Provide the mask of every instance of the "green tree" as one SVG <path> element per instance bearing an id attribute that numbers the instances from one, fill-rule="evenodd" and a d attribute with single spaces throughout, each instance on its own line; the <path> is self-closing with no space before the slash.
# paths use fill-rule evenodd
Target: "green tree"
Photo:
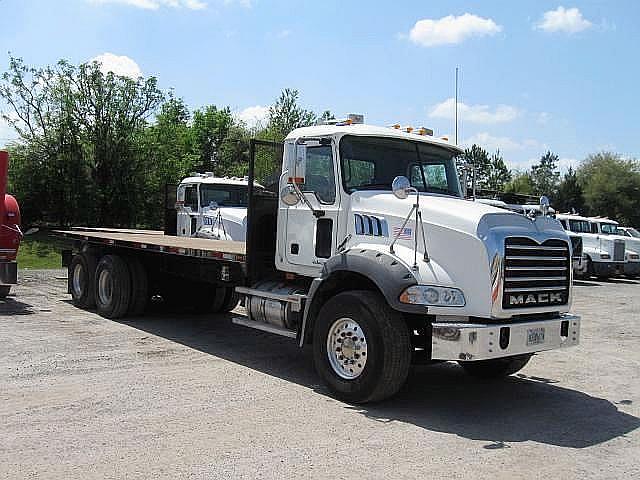
<path id="1" fill-rule="evenodd" d="M 540 159 L 539 163 L 531 167 L 531 179 L 534 187 L 532 192 L 537 195 L 546 195 L 552 199 L 556 198 L 557 191 L 560 180 L 560 173 L 558 169 L 559 157 L 548 150 Z"/>
<path id="2" fill-rule="evenodd" d="M 582 188 L 578 180 L 577 172 L 570 167 L 560 182 L 554 202 L 554 208 L 560 212 L 574 212 L 585 214 L 585 205 Z"/>
<path id="3" fill-rule="evenodd" d="M 9 106 L 14 114 L 6 116 L 20 136 L 19 144 L 14 149 L 14 154 L 19 157 L 19 167 L 12 173 L 39 177 L 29 185 L 34 191 L 25 198 L 38 204 L 25 206 L 28 211 L 42 210 L 37 219 L 65 224 L 69 222 L 104 225 L 133 225 L 141 213 L 138 206 L 144 191 L 142 187 L 149 164 L 140 161 L 140 141 L 148 119 L 163 101 L 164 93 L 158 89 L 155 77 L 135 80 L 110 73 L 104 74 L 97 63 L 74 66 L 63 60 L 53 67 L 37 68 L 26 66 L 21 59 L 10 57 L 9 70 L 3 74 L 0 90 L 0 96 Z M 16 184 L 28 185 L 28 180 L 16 179 Z"/>
<path id="4" fill-rule="evenodd" d="M 189 111 L 183 100 L 170 96 L 166 102 L 161 106 L 154 123 L 146 127 L 140 140 L 140 155 L 141 161 L 146 167 L 146 174 L 139 187 L 144 193 L 142 200 L 138 205 L 138 209 L 145 213 L 137 220 L 143 224 L 156 227 L 162 224 L 164 189 L 169 185 L 174 185 L 187 175 L 194 170 L 194 165 L 200 164 L 200 154 L 195 151 L 191 129 L 189 125 L 190 115 Z"/>
<path id="5" fill-rule="evenodd" d="M 193 115 L 192 130 L 193 139 L 195 143 L 195 148 L 200 157 L 199 164 L 194 168 L 198 171 L 211 171 L 219 174 L 223 173 L 230 165 L 224 164 L 229 162 L 229 158 L 220 158 L 220 151 L 224 149 L 223 144 L 228 140 L 233 127 L 235 126 L 233 117 L 229 107 L 218 109 L 215 105 L 210 105 L 195 111 Z"/>
<path id="6" fill-rule="evenodd" d="M 535 187 L 530 173 L 525 171 L 526 172 L 516 172 L 512 175 L 512 179 L 505 185 L 504 191 L 508 193 L 512 193 L 526 195 L 533 195 L 535 192 Z"/>
<path id="7" fill-rule="evenodd" d="M 606 216 L 625 224 L 640 226 L 640 163 L 634 159 L 623 159 L 620 155 L 610 152 L 601 152 L 588 156 L 577 171 L 578 180 L 583 190 L 585 203 L 591 214 Z"/>
<path id="8" fill-rule="evenodd" d="M 465 149 L 462 155 L 458 156 L 456 161 L 458 170 L 462 175 L 463 180 L 466 176 L 466 185 L 467 191 L 471 191 L 473 187 L 474 175 L 475 174 L 476 191 L 486 187 L 491 168 L 491 164 L 488 152 L 478 145 L 475 144 L 470 148 Z M 465 186 L 463 184 L 463 191 Z"/>
<path id="9" fill-rule="evenodd" d="M 500 192 L 504 191 L 504 187 L 512 178 L 511 172 L 506 165 L 502 156 L 499 150 L 496 150 L 489 159 L 489 171 L 484 184 L 484 188 L 494 191 Z"/>
<path id="10" fill-rule="evenodd" d="M 273 140 L 280 141 L 284 139 L 293 129 L 312 125 L 316 123 L 317 118 L 315 113 L 305 109 L 298 105 L 299 91 L 287 88 L 281 94 L 274 104 L 269 108 L 269 112 L 267 130 L 267 137 Z"/>

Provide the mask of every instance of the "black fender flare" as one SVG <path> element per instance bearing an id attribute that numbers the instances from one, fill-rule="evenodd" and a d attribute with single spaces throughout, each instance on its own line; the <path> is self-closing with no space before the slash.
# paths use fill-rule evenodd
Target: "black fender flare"
<path id="1" fill-rule="evenodd" d="M 423 305 L 414 305 L 404 304 L 399 301 L 400 294 L 408 287 L 419 283 L 411 269 L 391 254 L 371 249 L 351 249 L 345 252 L 333 256 L 324 263 L 321 275 L 313 280 L 309 289 L 305 303 L 302 321 L 298 337 L 299 345 L 302 347 L 306 341 L 308 333 L 312 330 L 316 315 L 319 308 L 317 303 L 324 286 L 331 277 L 339 272 L 355 273 L 365 278 L 376 286 L 390 306 L 395 310 L 408 313 L 421 314 L 427 314 L 427 308 Z M 359 285 L 346 285 L 339 291 L 358 289 Z"/>

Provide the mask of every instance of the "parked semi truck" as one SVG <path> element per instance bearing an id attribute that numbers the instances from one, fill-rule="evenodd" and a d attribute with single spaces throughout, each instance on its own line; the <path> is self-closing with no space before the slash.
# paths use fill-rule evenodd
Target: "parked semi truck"
<path id="1" fill-rule="evenodd" d="M 381 400 L 395 394 L 406 380 L 411 363 L 457 361 L 471 376 L 500 377 L 519 371 L 535 353 L 579 344 L 580 318 L 569 313 L 572 295 L 571 248 L 567 235 L 556 220 L 547 216 L 545 204 L 541 215 L 533 218 L 463 199 L 454 160 L 462 149 L 423 132 L 377 127 L 347 121 L 297 129 L 289 134 L 283 145 L 252 139 L 249 158 L 247 242 L 215 240 L 125 231 L 67 230 L 59 233 L 75 241 L 74 250 L 62 256 L 69 267 L 69 287 L 75 304 L 82 308 L 96 305 L 99 314 L 111 319 L 141 312 L 152 295 L 173 295 L 185 302 L 203 301 L 215 311 L 232 292 L 242 297 L 246 313 L 234 316 L 233 323 L 287 337 L 313 350 L 314 367 L 335 397 L 357 403 Z M 254 187 L 259 180 L 266 188 Z"/>
<path id="2" fill-rule="evenodd" d="M 203 174 L 195 173 L 181 181 L 177 189 L 175 202 L 177 219 L 176 232 L 178 236 L 191 236 L 219 240 L 245 241 L 247 218 L 248 190 L 248 179 L 232 177 L 215 177 L 211 171 Z M 264 188 L 258 184 L 254 184 L 254 188 Z"/>
<path id="3" fill-rule="evenodd" d="M 623 274 L 625 266 L 625 244 L 623 240 L 598 232 L 592 225 L 591 218 L 573 214 L 557 214 L 556 217 L 567 231 L 582 237 L 582 244 L 584 264 L 584 272 L 583 276 L 587 277 L 594 276 L 602 278 L 607 278 L 618 275 Z"/>
<path id="4" fill-rule="evenodd" d="M 615 242 L 623 242 L 625 246 L 624 264 L 622 268 L 622 273 L 626 276 L 634 278 L 640 275 L 640 239 L 620 235 L 618 222 L 604 217 L 589 217 L 591 226 L 592 233 L 605 236 Z"/>
<path id="5" fill-rule="evenodd" d="M 9 157 L 8 152 L 4 151 L 0 151 L 0 299 L 6 298 L 10 291 L 11 287 L 17 283 L 17 264 L 16 260 L 19 248 L 23 235 L 20 229 L 21 218 L 18 204 L 15 198 L 6 192 L 7 188 Z"/>

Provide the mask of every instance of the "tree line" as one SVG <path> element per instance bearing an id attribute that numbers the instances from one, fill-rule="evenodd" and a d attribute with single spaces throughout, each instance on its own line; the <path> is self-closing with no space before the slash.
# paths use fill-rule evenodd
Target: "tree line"
<path id="1" fill-rule="evenodd" d="M 285 89 L 270 107 L 264 124 L 248 125 L 235 117 L 229 107 L 207 105 L 192 111 L 172 90 L 163 91 L 154 77 L 133 79 L 101 71 L 100 65 L 94 62 L 75 66 L 63 60 L 54 65 L 40 68 L 27 65 L 19 58 L 9 56 L 9 67 L 0 80 L 0 97 L 8 107 L 2 117 L 16 129 L 18 139 L 8 145 L 11 156 L 9 188 L 19 199 L 25 223 L 127 226 L 159 228 L 162 224 L 165 185 L 177 183 L 192 172 L 212 171 L 217 175 L 242 176 L 247 174 L 250 137 L 281 142 L 292 129 L 334 118 L 329 110 L 319 114 L 300 107 L 298 90 Z M 500 151 L 491 154 L 474 144 L 457 159 L 460 167 L 474 166 L 476 190 L 493 194 L 508 192 L 549 196 L 557 210 L 606 215 L 631 224 L 640 225 L 640 167 L 638 162 L 607 152 L 591 155 L 576 169 L 560 175 L 558 155 L 546 152 L 537 164 L 525 171 L 510 171 Z M 471 188 L 473 175 L 466 175 L 467 187 Z"/>
<path id="2" fill-rule="evenodd" d="M 475 169 L 476 181 L 476 189 L 481 195 L 508 198 L 510 193 L 537 197 L 545 195 L 550 198 L 552 206 L 559 212 L 577 213 L 588 216 L 605 216 L 628 225 L 640 225 L 640 163 L 635 159 L 625 158 L 617 153 L 604 151 L 588 155 L 576 168 L 571 167 L 562 175 L 559 166 L 560 160 L 558 155 L 547 150 L 530 169 L 510 171 L 498 150 L 492 155 L 476 144 L 466 150 L 459 160 L 460 166 L 470 172 Z M 467 175 L 467 192 L 472 190 L 472 175 Z"/>

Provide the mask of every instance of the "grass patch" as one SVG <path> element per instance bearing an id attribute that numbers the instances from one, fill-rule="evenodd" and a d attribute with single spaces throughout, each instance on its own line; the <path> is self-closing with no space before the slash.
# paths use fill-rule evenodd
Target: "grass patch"
<path id="1" fill-rule="evenodd" d="M 61 261 L 61 250 L 69 245 L 66 242 L 59 238 L 51 236 L 48 232 L 44 231 L 23 237 L 17 257 L 18 267 L 21 269 L 57 269 L 62 268 Z"/>

